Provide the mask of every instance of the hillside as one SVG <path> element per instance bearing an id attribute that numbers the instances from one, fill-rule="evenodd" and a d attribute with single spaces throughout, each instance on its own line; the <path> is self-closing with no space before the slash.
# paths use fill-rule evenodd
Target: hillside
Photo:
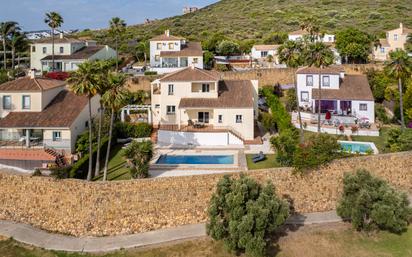
<path id="1" fill-rule="evenodd" d="M 258 39 L 271 32 L 282 31 L 286 32 L 298 29 L 304 17 L 314 16 L 319 18 L 323 30 L 332 32 L 344 27 L 353 26 L 370 33 L 381 34 L 385 30 L 395 28 L 402 22 L 407 26 L 412 27 L 412 7 L 411 0 L 222 0 L 193 13 L 159 20 L 146 25 L 135 25 L 128 28 L 128 39 L 144 39 L 160 33 L 169 28 L 173 34 L 185 36 L 189 38 L 201 40 L 213 33 L 220 32 L 233 39 L 241 40 L 249 38 Z M 105 42 L 104 32 L 95 32 L 93 36 Z"/>

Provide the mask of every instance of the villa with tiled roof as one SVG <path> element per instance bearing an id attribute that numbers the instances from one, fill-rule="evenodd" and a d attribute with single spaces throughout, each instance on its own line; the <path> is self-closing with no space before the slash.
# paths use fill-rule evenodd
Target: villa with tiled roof
<path id="1" fill-rule="evenodd" d="M 257 113 L 257 98 L 258 82 L 247 80 L 223 80 L 218 72 L 189 67 L 167 75 L 160 79 L 154 81 L 151 85 L 151 109 L 153 125 L 159 129 L 158 142 L 163 144 L 202 145 L 230 145 L 243 144 L 248 141 L 254 140 L 254 125 Z"/>
<path id="2" fill-rule="evenodd" d="M 171 35 L 168 29 L 164 34 L 154 37 L 150 41 L 150 70 L 155 71 L 160 74 L 170 73 L 187 67 L 193 65 L 198 68 L 203 69 L 203 51 L 200 42 L 189 42 L 184 38 Z"/>
<path id="3" fill-rule="evenodd" d="M 65 72 L 77 70 L 78 65 L 88 60 L 107 60 L 116 58 L 116 51 L 106 45 L 97 45 L 95 41 L 85 41 L 73 38 L 65 38 L 62 33 L 59 38 L 55 38 L 54 53 L 55 71 L 61 71 Z M 39 71 L 52 71 L 52 39 L 47 38 L 33 41 L 30 48 L 30 59 L 31 69 L 35 69 Z"/>
<path id="4" fill-rule="evenodd" d="M 406 27 L 401 23 L 400 22 L 399 28 L 387 31 L 386 34 L 386 38 L 380 39 L 379 42 L 379 46 L 373 48 L 373 56 L 374 60 L 380 61 L 384 61 L 388 60 L 389 54 L 392 51 L 399 49 L 405 50 L 405 45 L 407 41 L 408 34 L 412 34 L 412 29 L 410 29 Z"/>

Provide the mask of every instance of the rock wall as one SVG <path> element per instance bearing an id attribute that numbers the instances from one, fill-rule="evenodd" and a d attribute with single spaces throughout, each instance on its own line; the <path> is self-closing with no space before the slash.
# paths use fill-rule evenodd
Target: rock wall
<path id="1" fill-rule="evenodd" d="M 45 230 L 78 236 L 98 236 L 135 233 L 187 224 L 203 222 L 207 220 L 207 209 L 209 200 L 217 182 L 223 174 L 184 177 L 180 177 L 114 182 L 90 182 L 75 180 L 55 180 L 51 178 L 22 176 L 5 174 L 0 174 L 0 219 L 9 220 L 31 224 Z M 274 183 L 279 194 L 292 201 L 295 211 L 304 213 L 330 210 L 334 209 L 342 189 L 342 180 L 344 172 L 351 172 L 360 168 L 364 168 L 385 179 L 398 188 L 408 192 L 412 194 L 412 152 L 393 154 L 361 157 L 349 159 L 338 160 L 323 168 L 302 177 L 293 175 L 292 170 L 288 168 L 283 168 L 261 171 L 253 171 L 246 173 L 262 182 L 270 180 Z"/>

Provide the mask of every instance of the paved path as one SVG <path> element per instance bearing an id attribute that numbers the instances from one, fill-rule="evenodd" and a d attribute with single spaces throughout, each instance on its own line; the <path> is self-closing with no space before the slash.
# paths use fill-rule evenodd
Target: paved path
<path id="1" fill-rule="evenodd" d="M 186 225 L 174 228 L 158 230 L 154 231 L 130 235 L 113 236 L 105 237 L 82 237 L 78 238 L 69 236 L 51 233 L 35 228 L 30 225 L 0 220 L 0 235 L 11 237 L 15 240 L 23 243 L 50 250 L 73 252 L 86 252 L 90 253 L 103 252 L 154 245 L 164 243 L 180 240 L 186 240 L 206 236 L 205 224 L 200 224 Z M 300 225 L 328 223 L 342 221 L 337 215 L 335 211 L 329 211 L 331 212 L 314 213 L 303 215 L 294 215 L 286 222 L 287 224 Z"/>

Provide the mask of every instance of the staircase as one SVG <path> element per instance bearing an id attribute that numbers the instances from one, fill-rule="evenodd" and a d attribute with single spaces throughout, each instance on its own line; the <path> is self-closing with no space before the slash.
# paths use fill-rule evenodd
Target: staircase
<path id="1" fill-rule="evenodd" d="M 44 151 L 54 157 L 55 157 L 55 161 L 58 167 L 63 167 L 67 166 L 67 163 L 65 159 L 63 154 L 58 152 L 57 150 L 50 148 L 45 148 Z"/>

